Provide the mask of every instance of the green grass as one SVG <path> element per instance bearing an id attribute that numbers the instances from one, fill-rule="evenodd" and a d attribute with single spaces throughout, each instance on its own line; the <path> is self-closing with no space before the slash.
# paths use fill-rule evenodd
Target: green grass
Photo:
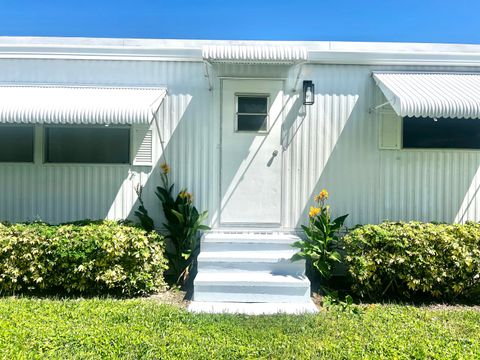
<path id="1" fill-rule="evenodd" d="M 284 359 L 353 359 L 357 358 L 368 359 L 394 358 L 477 359 L 480 353 L 480 311 L 466 308 L 436 310 L 397 305 L 365 306 L 358 315 L 334 310 L 324 311 L 317 315 L 303 316 L 264 316 L 258 317 L 215 315 L 194 315 L 172 306 L 162 305 L 150 300 L 112 300 L 108 299 L 58 300 L 4 298 L 0 300 L 0 358 L 13 359 L 57 358 L 100 359 L 116 358 L 129 359 L 243 359 L 247 358 Z"/>

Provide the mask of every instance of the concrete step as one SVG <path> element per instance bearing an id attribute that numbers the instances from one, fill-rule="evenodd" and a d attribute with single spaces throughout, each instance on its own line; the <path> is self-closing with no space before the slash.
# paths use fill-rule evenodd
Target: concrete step
<path id="1" fill-rule="evenodd" d="M 310 281 L 304 276 L 280 275 L 252 271 L 250 272 L 199 272 L 194 281 L 194 300 L 206 302 L 254 302 L 285 303 L 306 302 L 310 300 Z"/>
<path id="2" fill-rule="evenodd" d="M 316 313 L 318 310 L 314 303 L 310 300 L 305 302 L 289 303 L 250 303 L 228 302 L 210 302 L 194 301 L 189 304 L 188 309 L 190 312 L 199 313 L 216 313 L 235 314 L 258 315 L 281 314 L 295 314 Z"/>
<path id="3" fill-rule="evenodd" d="M 304 275 L 305 269 L 305 261 L 299 261 L 293 262 L 289 259 L 299 250 L 291 248 L 286 250 L 285 249 L 272 251 L 273 250 L 245 251 L 204 251 L 199 254 L 198 259 L 198 272 L 213 272 L 224 271 L 228 272 L 241 271 L 256 271 L 265 272 L 282 275 Z"/>
<path id="4" fill-rule="evenodd" d="M 241 251 L 280 250 L 288 250 L 292 249 L 291 244 L 300 239 L 299 237 L 293 234 L 275 233 L 249 233 L 209 232 L 202 237 L 201 244 L 201 251 Z"/>
<path id="5" fill-rule="evenodd" d="M 212 231 L 205 234 L 201 241 L 201 251 L 198 258 L 198 272 L 194 281 L 194 290 L 193 301 L 189 307 L 189 311 L 196 312 L 261 314 L 285 312 L 283 313 L 296 313 L 315 312 L 316 308 L 310 298 L 310 281 L 304 276 L 305 268 L 305 261 L 291 262 L 291 258 L 299 249 L 292 248 L 291 244 L 301 239 L 297 235 L 273 231 L 262 231 L 253 229 L 242 231 Z"/>

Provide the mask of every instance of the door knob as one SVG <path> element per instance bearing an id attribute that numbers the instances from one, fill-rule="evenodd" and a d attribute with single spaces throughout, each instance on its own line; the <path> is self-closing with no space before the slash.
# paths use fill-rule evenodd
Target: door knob
<path id="1" fill-rule="evenodd" d="M 274 150 L 272 154 L 273 157 L 276 157 L 278 154 L 278 150 Z"/>

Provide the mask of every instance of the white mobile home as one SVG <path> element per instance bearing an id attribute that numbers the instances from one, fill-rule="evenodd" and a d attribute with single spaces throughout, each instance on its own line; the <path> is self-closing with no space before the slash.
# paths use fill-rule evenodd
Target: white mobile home
<path id="1" fill-rule="evenodd" d="M 146 207 L 157 218 L 161 217 L 159 204 L 152 192 L 159 183 L 159 164 L 165 159 L 171 167 L 172 182 L 193 192 L 197 208 L 209 211 L 212 230 L 203 240 L 192 310 L 233 309 L 248 311 L 249 303 L 264 303 L 265 311 L 311 309 L 308 280 L 303 276 L 303 264 L 288 263 L 292 252 L 288 244 L 296 238 L 296 231 L 307 219 L 312 198 L 322 187 L 329 190 L 334 214 L 349 213 L 349 225 L 380 222 L 385 219 L 460 222 L 480 219 L 479 175 L 480 155 L 480 46 L 466 45 L 311 42 L 273 42 L 36 38 L 8 38 L 0 38 L 0 220 L 14 221 L 41 220 L 54 223 L 90 218 L 131 218 L 138 205 L 135 187 L 143 184 Z"/>

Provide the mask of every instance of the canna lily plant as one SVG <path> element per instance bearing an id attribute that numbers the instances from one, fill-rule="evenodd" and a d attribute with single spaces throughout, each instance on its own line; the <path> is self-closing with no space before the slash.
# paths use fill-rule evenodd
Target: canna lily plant
<path id="1" fill-rule="evenodd" d="M 171 247 L 167 247 L 166 253 L 169 261 L 169 269 L 172 273 L 173 281 L 176 285 L 181 285 L 185 283 L 189 276 L 191 269 L 199 251 L 199 232 L 211 229 L 202 223 L 208 218 L 207 211 L 199 212 L 193 204 L 193 195 L 183 188 L 175 197 L 173 193 L 174 184 L 170 184 L 168 176 L 170 169 L 166 163 L 161 165 L 161 176 L 162 186 L 157 187 L 156 195 L 161 201 L 166 221 L 163 225 L 167 233 L 165 237 L 171 241 Z"/>
<path id="2" fill-rule="evenodd" d="M 292 246 L 301 250 L 292 256 L 292 261 L 296 261 L 302 259 L 309 260 L 314 268 L 319 274 L 322 280 L 326 281 L 331 278 L 334 266 L 341 261 L 341 255 L 337 250 L 337 246 L 339 239 L 339 233 L 348 215 L 343 215 L 332 220 L 330 208 L 326 203 L 328 199 L 329 195 L 327 190 L 323 189 L 319 194 L 314 197 L 315 206 L 310 206 L 308 227 L 302 225 L 305 235 L 305 239 L 295 242 Z"/>

